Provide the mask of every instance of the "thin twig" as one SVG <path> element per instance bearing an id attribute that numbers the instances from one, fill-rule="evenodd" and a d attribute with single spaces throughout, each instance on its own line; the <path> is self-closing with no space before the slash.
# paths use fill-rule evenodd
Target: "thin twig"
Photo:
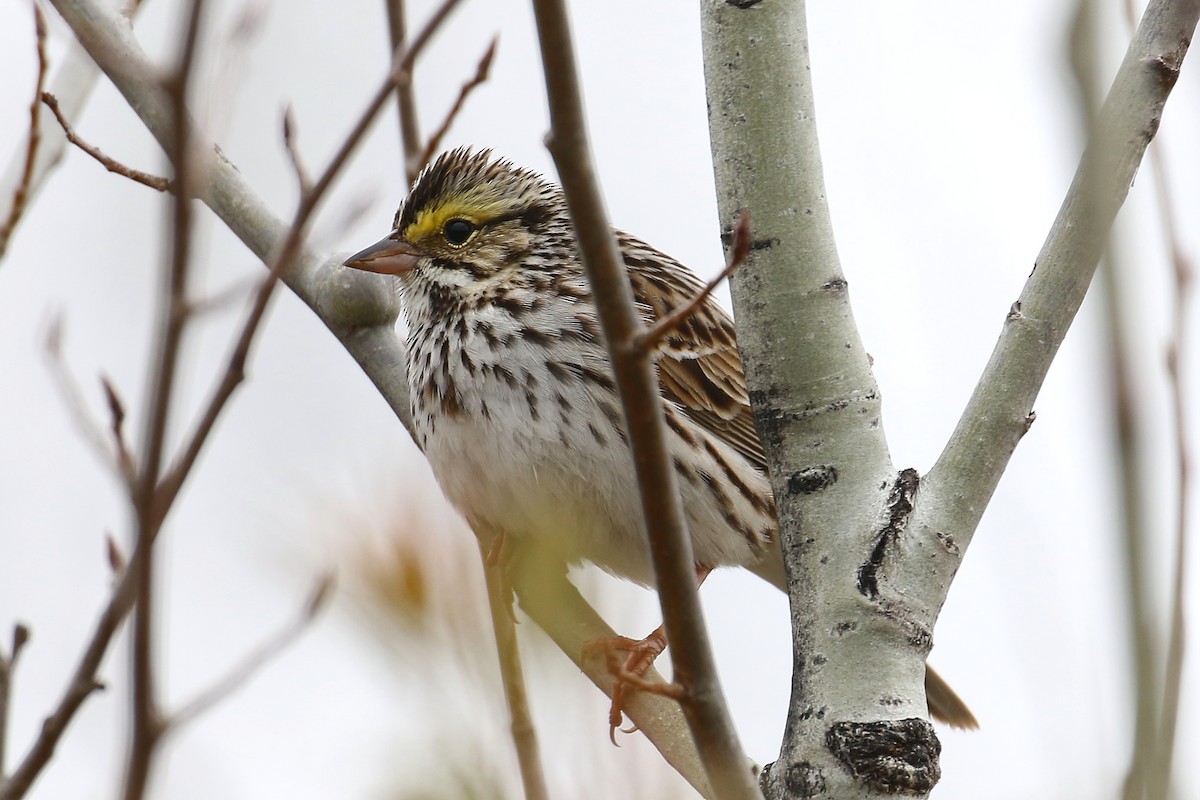
<path id="1" fill-rule="evenodd" d="M 164 724 L 164 734 L 170 734 L 176 732 L 237 691 L 267 664 L 286 650 L 307 630 L 327 603 L 333 587 L 333 578 L 330 573 L 319 578 L 305 603 L 293 620 L 262 642 L 219 680 L 167 717 Z"/>
<path id="2" fill-rule="evenodd" d="M 153 175 L 127 166 L 105 154 L 97 148 L 84 140 L 76 134 L 61 111 L 56 97 L 48 92 L 43 92 L 40 99 L 52 112 L 62 129 L 68 141 L 96 160 L 109 171 L 121 175 L 139 183 L 161 192 L 173 192 L 172 183 L 168 178 Z"/>
<path id="3" fill-rule="evenodd" d="M 443 139 L 463 107 L 470 94 L 479 86 L 487 80 L 490 69 L 498 44 L 498 34 L 492 40 L 477 65 L 476 71 L 473 77 L 463 84 L 454 103 L 435 133 L 431 135 L 419 157 L 417 172 L 430 162 L 440 147 Z"/>
<path id="4" fill-rule="evenodd" d="M 482 537 L 477 537 L 487 590 L 491 620 L 495 636 L 502 683 L 510 717 L 510 731 L 516 752 L 526 800 L 545 800 L 549 797 L 544 776 L 535 727 L 530 713 L 515 626 L 512 604 L 512 587 L 508 579 L 504 559 L 490 557 L 489 548 Z"/>
<path id="5" fill-rule="evenodd" d="M 11 644 L 7 655 L 0 649 L 0 786 L 4 785 L 6 778 L 6 764 L 8 723 L 13 679 L 18 660 L 23 648 L 30 638 L 29 628 L 22 623 L 16 623 L 13 628 Z"/>
<path id="6" fill-rule="evenodd" d="M 414 182 L 423 164 L 420 157 L 421 149 L 421 138 L 412 80 L 407 80 L 397 84 L 397 105 L 403 154 L 405 173 L 408 184 Z M 407 29 L 405 0 L 384 0 L 387 12 L 390 46 L 394 54 L 406 46 Z"/>
<path id="7" fill-rule="evenodd" d="M 683 709 L 717 798 L 761 798 L 760 792 L 725 706 L 696 590 L 695 563 L 684 522 L 682 506 L 666 443 L 663 407 L 649 352 L 634 345 L 641 326 L 634 307 L 631 287 L 611 226 L 607 218 L 591 162 L 570 28 L 563 0 L 533 0 L 550 110 L 551 132 L 546 142 L 557 166 L 606 341 L 621 399 L 642 501 L 643 512 L 668 639 L 673 643 L 674 680 L 684 687 Z"/>
<path id="8" fill-rule="evenodd" d="M 675 330 L 700 307 L 720 283 L 731 275 L 738 267 L 744 263 L 749 253 L 750 237 L 749 212 L 743 209 L 734 228 L 730 253 L 726 265 L 720 273 L 706 284 L 688 303 L 675 309 L 655 322 L 652 326 L 641 331 L 634 337 L 632 346 L 651 351 L 665 337 Z"/>
<path id="9" fill-rule="evenodd" d="M 40 100 L 44 87 L 48 65 L 45 47 L 46 33 L 46 26 L 44 17 L 39 6 L 33 2 L 36 38 L 37 69 L 36 86 L 33 100 L 30 106 L 30 125 L 27 147 L 21 177 L 15 189 L 8 217 L 0 227 L 0 258 L 7 251 L 8 245 L 15 228 L 24 212 L 32 183 L 40 140 Z"/>

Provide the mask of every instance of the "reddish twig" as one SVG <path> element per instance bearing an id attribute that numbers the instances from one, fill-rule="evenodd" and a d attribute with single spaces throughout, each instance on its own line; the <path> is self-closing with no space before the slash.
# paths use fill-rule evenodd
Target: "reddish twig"
<path id="1" fill-rule="evenodd" d="M 417 172 L 432 160 L 439 148 L 443 139 L 454 121 L 460 112 L 470 94 L 479 86 L 487 80 L 490 69 L 498 44 L 498 36 L 494 37 L 478 63 L 476 71 L 473 77 L 463 84 L 454 103 L 435 133 L 431 135 L 419 157 Z"/>
<path id="2" fill-rule="evenodd" d="M 39 121 L 41 101 L 48 65 L 45 47 L 46 33 L 45 18 L 36 2 L 33 6 L 35 22 L 37 63 L 38 62 L 35 94 L 29 110 L 30 122 L 29 135 L 22 175 L 14 192 L 13 201 L 8 217 L 0 228 L 0 258 L 7 250 L 8 244 L 14 231 L 24 212 L 33 175 L 40 139 Z"/>
<path id="3" fill-rule="evenodd" d="M 167 178 L 153 175 L 127 166 L 105 154 L 96 147 L 90 144 L 77 135 L 61 112 L 56 98 L 48 92 L 41 92 L 40 99 L 51 111 L 62 128 L 67 140 L 90 156 L 111 172 L 121 175 L 139 183 L 161 192 L 174 192 L 172 182 Z"/>
<path id="4" fill-rule="evenodd" d="M 749 212 L 743 209 L 734 228 L 730 254 L 726 265 L 720 273 L 706 284 L 704 288 L 686 304 L 672 311 L 658 320 L 651 326 L 641 331 L 634 337 L 633 346 L 647 350 L 651 350 L 665 337 L 677 328 L 702 305 L 719 284 L 730 276 L 738 267 L 744 263 L 749 253 L 750 241 Z"/>

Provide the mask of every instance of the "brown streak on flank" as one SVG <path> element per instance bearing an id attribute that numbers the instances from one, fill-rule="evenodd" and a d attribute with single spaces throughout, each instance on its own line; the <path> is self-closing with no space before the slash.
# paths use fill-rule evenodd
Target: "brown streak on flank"
<path id="1" fill-rule="evenodd" d="M 763 495 L 754 491 L 744 482 L 733 468 L 725 459 L 709 438 L 705 438 L 704 443 L 705 450 L 720 467 L 728 480 L 755 509 L 761 513 L 768 513 L 769 507 Z"/>
<path id="2" fill-rule="evenodd" d="M 682 424 L 674 413 L 669 409 L 666 409 L 665 420 L 669 428 L 689 446 L 693 448 L 697 447 L 699 443 L 693 433 L 687 429 L 686 425 Z"/>

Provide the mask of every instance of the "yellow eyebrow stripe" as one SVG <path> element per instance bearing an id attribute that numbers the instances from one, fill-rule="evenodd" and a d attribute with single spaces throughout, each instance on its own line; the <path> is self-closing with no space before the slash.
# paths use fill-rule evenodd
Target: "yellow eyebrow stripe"
<path id="1" fill-rule="evenodd" d="M 420 210 L 413 222 L 408 225 L 403 232 L 404 239 L 413 243 L 422 241 L 432 236 L 439 234 L 446 222 L 452 219 L 464 219 L 476 225 L 482 225 L 507 211 L 506 204 L 496 202 L 484 203 L 450 202 Z"/>

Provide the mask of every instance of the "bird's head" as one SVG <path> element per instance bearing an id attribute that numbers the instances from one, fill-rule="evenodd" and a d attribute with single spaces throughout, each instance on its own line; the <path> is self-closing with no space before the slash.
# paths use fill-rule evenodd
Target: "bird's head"
<path id="1" fill-rule="evenodd" d="M 525 264 L 536 243 L 561 240 L 566 232 L 568 244 L 572 240 L 561 190 L 534 173 L 517 167 L 505 160 L 492 158 L 490 151 L 473 152 L 462 147 L 442 154 L 421 172 L 396 214 L 391 235 L 347 259 L 346 266 L 373 272 L 403 276 L 416 270 L 444 270 L 464 272 L 476 281 Z"/>

